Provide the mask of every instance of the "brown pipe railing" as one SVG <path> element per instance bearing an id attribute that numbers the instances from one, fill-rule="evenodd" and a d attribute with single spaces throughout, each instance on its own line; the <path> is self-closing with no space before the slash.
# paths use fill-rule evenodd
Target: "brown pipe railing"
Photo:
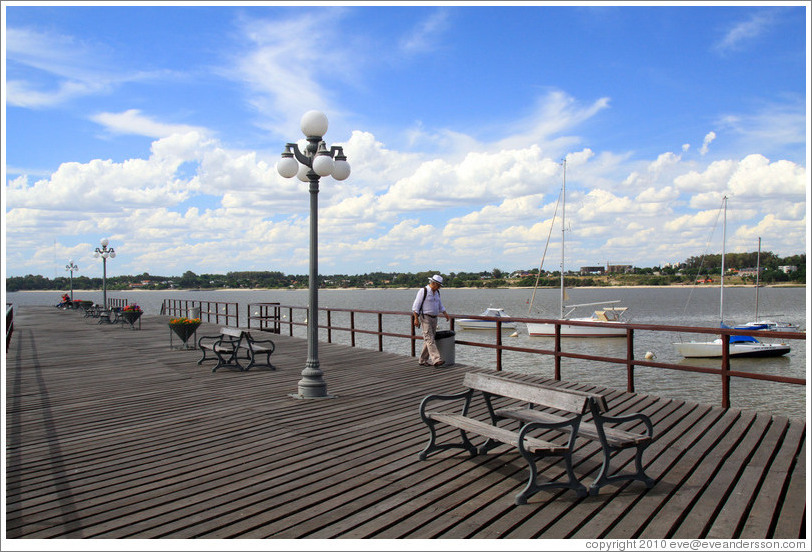
<path id="1" fill-rule="evenodd" d="M 451 329 L 454 330 L 454 318 L 472 318 L 496 322 L 496 344 L 457 340 L 454 344 L 495 350 L 495 367 L 497 371 L 502 371 L 502 352 L 507 351 L 554 356 L 554 379 L 561 381 L 561 359 L 566 358 L 620 364 L 626 367 L 626 387 L 629 392 L 635 392 L 634 370 L 637 366 L 717 375 L 721 377 L 722 391 L 722 407 L 730 408 L 730 378 L 751 379 L 806 386 L 806 379 L 778 375 L 754 373 L 731 370 L 729 348 L 731 335 L 742 335 L 787 340 L 806 340 L 806 332 L 747 331 L 730 328 L 714 328 L 622 323 L 616 324 L 626 330 L 626 358 L 600 356 L 562 351 L 561 325 L 604 327 L 602 322 L 525 318 L 497 318 L 469 315 L 459 315 L 451 319 Z M 634 353 L 634 331 L 672 332 L 682 334 L 704 334 L 722 336 L 723 354 L 720 368 L 716 368 L 659 362 L 635 358 Z M 422 340 L 422 336 L 418 336 L 412 322 L 411 312 L 350 309 L 322 307 L 318 310 L 327 312 L 327 325 L 319 325 L 319 329 L 327 329 L 327 342 L 332 342 L 334 330 L 350 332 L 352 346 L 355 346 L 355 334 L 365 334 L 378 336 L 378 350 L 383 351 L 383 337 L 391 337 L 411 340 L 411 356 L 416 356 L 416 340 Z M 542 323 L 555 325 L 554 346 L 553 350 L 503 345 L 502 338 L 502 322 Z M 406 334 L 383 331 L 382 319 L 384 315 L 407 317 L 410 332 Z M 294 310 L 307 312 L 307 307 L 278 305 L 279 313 L 283 308 L 288 310 L 288 320 L 279 320 L 279 324 L 288 324 L 291 337 L 295 326 L 307 326 L 307 321 L 294 322 Z M 377 330 L 365 329 L 356 327 L 355 313 L 362 314 L 373 314 L 377 316 Z M 346 327 L 333 325 L 332 312 L 350 312 L 350 326 Z"/>
<path id="2" fill-rule="evenodd" d="M 270 303 L 248 303 L 248 310 L 247 325 L 249 329 L 255 327 L 260 330 L 278 334 L 281 332 L 281 310 L 280 303 L 276 302 Z M 254 326 L 252 321 L 258 321 L 258 325 Z"/>
<path id="3" fill-rule="evenodd" d="M 231 302 L 186 300 L 164 299 L 160 311 L 162 315 L 187 317 L 195 309 L 199 309 L 200 321 L 213 322 L 220 325 L 222 319 L 225 326 L 239 326 L 239 304 Z"/>
<path id="4" fill-rule="evenodd" d="M 9 347 L 13 332 L 14 327 L 13 318 L 13 305 L 7 302 L 6 325 L 6 352 L 8 352 Z"/>

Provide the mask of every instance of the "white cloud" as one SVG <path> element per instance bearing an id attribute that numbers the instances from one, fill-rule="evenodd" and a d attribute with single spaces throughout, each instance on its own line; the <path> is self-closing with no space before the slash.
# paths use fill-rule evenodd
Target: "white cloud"
<path id="1" fill-rule="evenodd" d="M 735 51 L 739 51 L 744 49 L 768 31 L 772 26 L 774 22 L 774 18 L 772 12 L 762 11 L 752 14 L 747 20 L 735 22 L 726 31 L 722 37 L 713 44 L 713 49 L 720 54 L 726 54 Z"/>
<path id="2" fill-rule="evenodd" d="M 448 27 L 447 22 L 450 14 L 444 10 L 438 10 L 430 13 L 429 16 L 419 22 L 412 31 L 401 39 L 399 44 L 400 50 L 406 54 L 426 53 L 430 52 L 436 48 L 436 43 L 441 35 Z"/>
<path id="3" fill-rule="evenodd" d="M 715 132 L 711 131 L 704 137 L 702 146 L 700 149 L 700 154 L 704 156 L 708 153 L 710 143 L 716 138 Z"/>
<path id="4" fill-rule="evenodd" d="M 177 134 L 187 134 L 191 132 L 202 134 L 208 134 L 204 128 L 188 125 L 166 124 L 142 115 L 139 109 L 131 109 L 120 113 L 111 113 L 105 112 L 91 116 L 91 120 L 103 126 L 110 132 L 121 134 L 133 134 L 156 138 L 162 138 Z"/>

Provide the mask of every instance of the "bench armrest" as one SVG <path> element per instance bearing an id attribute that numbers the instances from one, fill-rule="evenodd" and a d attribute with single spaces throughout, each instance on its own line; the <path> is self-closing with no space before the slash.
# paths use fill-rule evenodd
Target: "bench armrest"
<path id="1" fill-rule="evenodd" d="M 653 426 L 649 417 L 642 413 L 636 413 L 624 415 L 610 416 L 593 412 L 593 416 L 596 426 L 601 426 L 606 423 L 613 424 L 618 424 L 637 420 L 642 421 L 646 428 L 645 435 L 650 438 L 653 437 Z"/>
<path id="2" fill-rule="evenodd" d="M 524 444 L 525 439 L 531 431 L 539 429 L 560 429 L 569 426 L 571 427 L 570 434 L 567 447 L 571 450 L 573 449 L 582 417 L 582 415 L 575 415 L 569 420 L 558 422 L 544 422 L 540 421 L 527 423 L 522 426 L 519 433 L 518 443 L 518 447 L 523 456 L 528 455 Z"/>
<path id="3" fill-rule="evenodd" d="M 205 340 L 212 340 L 212 342 L 217 342 L 221 338 L 220 334 L 215 336 L 201 336 L 198 340 L 198 347 L 200 347 L 201 343 Z"/>
<path id="4" fill-rule="evenodd" d="M 463 407 L 463 415 L 466 415 L 473 391 L 469 389 L 463 392 L 447 395 L 434 394 L 426 396 L 421 402 L 419 409 L 420 415 L 422 420 L 427 423 L 430 423 L 430 420 L 425 414 L 427 406 L 430 402 L 443 401 L 448 401 L 465 400 Z"/>
<path id="5" fill-rule="evenodd" d="M 275 350 L 275 343 L 271 340 L 258 340 L 250 339 L 249 342 L 251 345 L 256 344 L 263 345 L 267 344 L 272 351 Z"/>

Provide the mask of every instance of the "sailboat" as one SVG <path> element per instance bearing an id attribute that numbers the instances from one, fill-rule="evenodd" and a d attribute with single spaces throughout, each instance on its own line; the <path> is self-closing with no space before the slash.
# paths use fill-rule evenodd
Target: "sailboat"
<path id="1" fill-rule="evenodd" d="M 563 179 L 561 193 L 562 212 L 561 217 L 561 230 L 562 234 L 561 243 L 560 292 L 560 320 L 593 322 L 600 323 L 600 326 L 585 326 L 561 324 L 560 329 L 560 335 L 567 337 L 626 337 L 626 331 L 624 327 L 618 325 L 625 321 L 622 318 L 628 308 L 622 307 L 607 307 L 593 312 L 591 316 L 587 317 L 570 318 L 569 315 L 577 309 L 583 307 L 609 305 L 618 303 L 621 301 L 611 301 L 573 305 L 565 305 L 570 310 L 565 314 L 565 307 L 564 303 L 566 296 L 564 280 L 565 240 L 565 207 L 566 185 L 566 159 L 562 162 L 563 172 Z M 533 323 L 527 322 L 528 336 L 556 336 L 556 325 L 551 323 Z"/>
<path id="2" fill-rule="evenodd" d="M 767 319 L 759 319 L 759 294 L 760 262 L 761 237 L 758 238 L 758 248 L 757 259 L 755 292 L 755 312 L 754 321 L 735 327 L 738 329 L 759 330 L 768 331 L 797 331 L 799 326 L 785 322 L 778 322 Z"/>
<path id="3" fill-rule="evenodd" d="M 731 335 L 729 345 L 729 357 L 775 357 L 790 353 L 790 348 L 787 344 L 764 343 L 751 336 L 743 336 Z M 686 358 L 717 358 L 723 356 L 723 342 L 720 337 L 712 341 L 702 342 L 695 341 L 675 343 L 673 344 L 679 354 Z M 720 326 L 724 328 L 730 328 L 724 324 L 724 290 L 725 256 L 726 226 L 727 199 L 726 195 L 723 199 L 723 240 L 721 264 L 720 303 Z M 744 329 L 755 329 L 753 328 L 740 328 Z"/>

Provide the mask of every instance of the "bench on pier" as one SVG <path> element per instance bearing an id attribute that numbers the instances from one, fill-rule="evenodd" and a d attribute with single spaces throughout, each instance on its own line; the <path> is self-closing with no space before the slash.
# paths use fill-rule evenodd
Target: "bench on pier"
<path id="1" fill-rule="evenodd" d="M 600 442 L 603 459 L 601 470 L 589 488 L 589 495 L 596 495 L 601 487 L 611 483 L 636 480 L 641 481 L 650 489 L 656 482 L 646 475 L 642 463 L 643 452 L 651 444 L 653 437 L 653 426 L 648 416 L 640 413 L 612 416 L 607 415 L 608 409 L 606 397 L 602 395 L 555 387 L 559 391 L 588 397 L 592 419 L 590 423 L 582 422 L 578 428 L 578 437 Z M 524 407 L 510 407 L 493 410 L 495 420 L 511 419 L 523 423 L 564 421 L 564 417 L 537 409 L 531 405 Z M 611 473 L 611 456 L 614 452 L 629 448 L 636 448 L 634 473 Z M 618 425 L 636 423 L 643 426 L 642 431 L 630 428 L 625 430 Z M 498 376 L 487 376 L 491 378 L 505 379 Z M 562 426 L 563 429 L 570 429 L 570 426 Z"/>
<path id="2" fill-rule="evenodd" d="M 212 372 L 223 366 L 234 366 L 243 371 L 247 371 L 254 366 L 265 366 L 275 369 L 270 360 L 270 355 L 275 351 L 275 343 L 271 340 L 260 340 L 254 339 L 249 331 L 240 328 L 222 327 L 218 336 L 203 336 L 198 339 L 198 346 L 203 352 L 203 356 L 198 362 L 198 366 L 207 360 L 218 360 Z M 249 362 L 244 366 L 240 362 L 240 358 Z M 214 354 L 214 358 L 206 356 L 209 351 Z M 264 354 L 265 362 L 259 362 Z"/>
<path id="3" fill-rule="evenodd" d="M 516 505 L 526 504 L 529 497 L 541 490 L 560 487 L 574 489 L 578 496 L 587 496 L 587 489 L 576 479 L 572 465 L 572 454 L 582 417 L 589 407 L 590 397 L 478 373 L 466 373 L 463 383 L 465 391 L 451 395 L 429 395 L 421 402 L 419 411 L 422 420 L 427 424 L 430 434 L 429 443 L 419 456 L 420 460 L 425 460 L 430 453 L 439 450 L 458 448 L 466 450 L 473 456 L 484 453 L 501 444 L 515 446 L 528 464 L 530 473 L 527 485 L 515 498 Z M 523 424 L 517 432 L 497 425 L 492 402 L 495 397 L 513 399 L 555 409 L 568 414 L 555 421 L 533 421 Z M 536 460 L 550 456 L 564 458 L 568 481 L 537 483 Z M 474 396 L 478 391 L 483 396 L 491 421 L 483 421 L 469 416 Z M 564 428 L 569 429 L 569 438 L 566 444 L 559 444 L 547 441 L 537 436 L 538 431 Z M 460 440 L 437 444 L 437 424 L 445 424 L 459 429 Z M 430 403 L 462 403 L 461 412 L 428 410 Z M 473 434 L 486 438 L 485 442 L 478 448 L 468 439 L 468 434 Z"/>

